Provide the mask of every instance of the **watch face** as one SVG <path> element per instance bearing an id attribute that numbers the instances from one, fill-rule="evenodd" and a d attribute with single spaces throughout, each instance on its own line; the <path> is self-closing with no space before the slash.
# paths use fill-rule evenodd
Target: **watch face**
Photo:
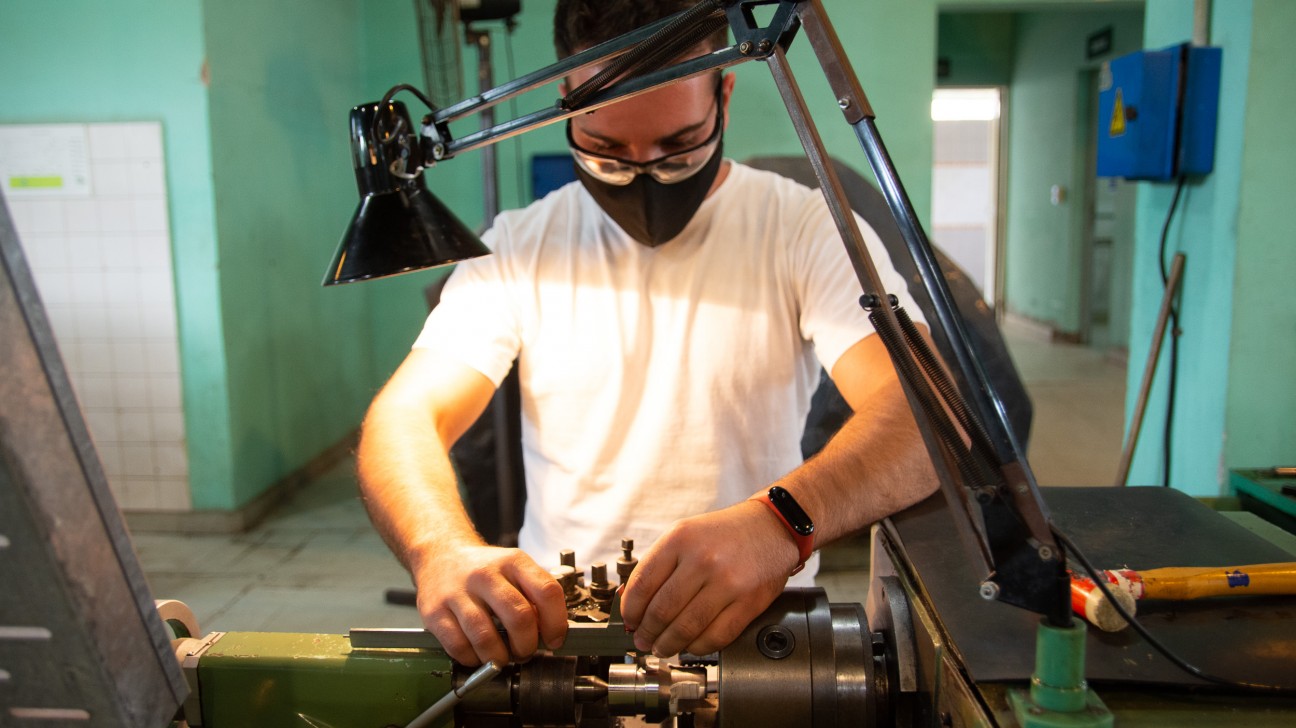
<path id="1" fill-rule="evenodd" d="M 795 532 L 802 536 L 810 536 L 814 530 L 813 522 L 788 491 L 778 486 L 773 486 L 768 492 L 769 499 L 792 527 Z"/>

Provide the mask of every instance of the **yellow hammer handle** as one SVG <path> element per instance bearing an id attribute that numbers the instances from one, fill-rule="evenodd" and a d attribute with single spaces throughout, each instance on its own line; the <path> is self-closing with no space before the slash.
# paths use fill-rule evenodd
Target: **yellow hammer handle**
<path id="1" fill-rule="evenodd" d="M 1276 563 L 1233 567 L 1168 567 L 1138 572 L 1142 579 L 1144 590 L 1143 598 L 1153 599 L 1184 600 L 1215 596 L 1236 595 L 1283 595 L 1296 594 L 1296 563 Z"/>

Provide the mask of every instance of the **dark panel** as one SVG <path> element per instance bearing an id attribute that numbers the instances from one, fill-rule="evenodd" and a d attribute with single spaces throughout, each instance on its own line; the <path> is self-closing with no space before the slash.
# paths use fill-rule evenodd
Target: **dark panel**
<path id="1" fill-rule="evenodd" d="M 1177 490 L 1150 487 L 1108 488 L 1042 488 L 1055 524 L 1075 542 L 1098 569 L 1148 569 L 1172 566 L 1231 566 L 1292 561 L 1294 556 Z M 892 519 L 910 563 L 974 681 L 1027 680 L 1033 668 L 1036 615 L 996 602 L 986 602 L 977 596 L 978 575 L 954 538 L 952 517 L 939 494 Z M 1149 631 L 1182 658 L 1211 674 L 1235 680 L 1296 686 L 1296 597 L 1215 597 L 1183 602 L 1142 601 L 1136 614 Z M 1187 686 L 1204 684 L 1176 668 L 1129 629 L 1115 634 L 1089 627 L 1086 677 L 1091 681 L 1133 681 Z"/>
<path id="2" fill-rule="evenodd" d="M 156 611 L 71 388 L 6 206 L 0 197 L 0 360 L 5 368 L 0 380 L 0 651 L 0 725 L 30 714 L 64 718 L 45 725 L 166 726 L 187 691 L 166 630 Z"/>

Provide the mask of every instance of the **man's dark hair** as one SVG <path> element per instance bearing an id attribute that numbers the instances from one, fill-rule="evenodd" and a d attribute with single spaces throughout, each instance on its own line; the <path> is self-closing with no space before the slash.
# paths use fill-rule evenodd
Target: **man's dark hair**
<path id="1" fill-rule="evenodd" d="M 554 40 L 557 57 L 562 60 L 576 52 L 613 38 L 670 15 L 686 10 L 698 4 L 698 0 L 559 0 L 554 15 Z M 709 37 L 706 42 L 715 50 L 728 44 L 727 28 Z"/>

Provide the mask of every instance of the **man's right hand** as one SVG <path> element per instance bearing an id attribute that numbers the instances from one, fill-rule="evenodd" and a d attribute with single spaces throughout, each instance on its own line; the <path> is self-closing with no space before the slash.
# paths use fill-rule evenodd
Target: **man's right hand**
<path id="1" fill-rule="evenodd" d="M 423 624 L 437 639 L 452 659 L 466 666 L 473 666 L 492 661 L 503 663 L 528 660 L 540 647 L 557 648 L 564 642 L 567 629 L 567 613 L 563 590 L 551 574 L 520 550 L 481 545 L 469 545 L 441 550 L 433 557 L 411 564 L 418 596 L 417 603 Z M 507 634 L 507 646 L 492 617 L 496 618 Z"/>
<path id="2" fill-rule="evenodd" d="M 521 551 L 487 546 L 476 533 L 461 500 L 448 449 L 487 406 L 495 387 L 489 378 L 452 357 L 415 348 L 373 402 L 365 421 L 357 456 L 361 490 L 367 510 L 385 541 L 414 577 L 421 620 L 454 661 L 470 666 L 492 661 L 526 660 L 541 646 L 561 646 L 567 632 L 566 607 L 562 589 L 550 573 Z M 507 632 L 507 642 L 499 633 L 500 625 Z"/>

